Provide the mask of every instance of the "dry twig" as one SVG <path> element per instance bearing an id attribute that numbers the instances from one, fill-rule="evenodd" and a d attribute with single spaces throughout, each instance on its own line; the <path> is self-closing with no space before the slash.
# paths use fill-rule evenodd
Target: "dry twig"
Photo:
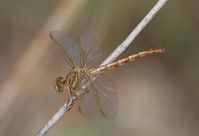
<path id="1" fill-rule="evenodd" d="M 117 58 L 133 41 L 144 28 L 152 19 L 165 4 L 168 0 L 159 0 L 151 10 L 145 17 L 137 26 L 128 36 L 108 57 L 100 66 L 105 65 L 111 62 Z M 65 102 L 64 106 L 63 106 L 59 109 L 57 113 L 55 113 L 53 117 L 46 123 L 36 135 L 37 136 L 42 136 L 46 134 L 49 130 L 51 128 L 55 125 L 64 114 L 70 110 L 77 99 L 77 97 L 73 96 L 72 96 Z"/>

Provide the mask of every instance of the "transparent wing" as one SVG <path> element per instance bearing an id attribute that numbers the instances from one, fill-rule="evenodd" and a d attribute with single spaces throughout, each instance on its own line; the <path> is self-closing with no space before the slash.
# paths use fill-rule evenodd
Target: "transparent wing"
<path id="1" fill-rule="evenodd" d="M 92 93 L 88 87 L 87 90 L 83 90 L 88 92 L 85 94 L 81 95 L 78 101 L 79 102 L 78 104 L 80 113 L 87 117 L 91 117 L 94 116 L 97 110 L 96 102 L 95 98 L 93 94 L 93 91 Z"/>
<path id="2" fill-rule="evenodd" d="M 58 31 L 53 31 L 50 33 L 50 37 L 57 43 L 64 53 L 67 60 L 70 65 L 74 66 L 74 63 L 80 66 L 82 62 L 81 55 L 82 52 L 81 51 L 80 47 L 81 45 L 84 50 L 86 62 L 87 65 L 92 67 L 94 66 L 98 66 L 102 61 L 102 52 L 100 48 L 97 44 L 92 38 L 85 34 L 80 39 L 80 44 L 76 44 L 74 41 L 67 37 L 62 33 Z"/>
<path id="3" fill-rule="evenodd" d="M 86 89 L 88 89 L 87 91 L 89 92 L 92 97 L 92 99 L 89 95 L 87 98 L 85 96 L 81 101 L 81 103 L 80 108 L 82 109 L 82 113 L 85 114 L 92 113 L 90 112 L 91 110 L 93 113 L 96 109 L 95 105 L 89 106 L 91 104 L 96 104 L 97 106 L 97 107 L 103 116 L 109 119 L 113 119 L 116 117 L 118 110 L 118 102 L 117 93 L 115 88 L 113 85 L 113 84 L 110 79 L 103 75 L 98 76 L 94 82 L 93 80 L 91 84 L 90 82 L 90 86 Z M 88 98 L 89 99 L 93 101 L 95 98 L 95 102 L 88 102 Z M 91 107 L 90 111 L 89 111 L 88 112 L 87 105 L 90 109 Z M 88 80 L 91 82 L 89 78 Z M 86 93 L 85 95 L 87 95 Z"/>
<path id="4" fill-rule="evenodd" d="M 112 82 L 107 76 L 101 75 L 94 81 L 94 89 L 96 89 L 92 91 L 95 91 L 97 93 L 97 97 L 99 98 L 95 98 L 100 102 L 98 102 L 98 106 L 102 115 L 103 115 L 107 118 L 111 119 L 115 118 L 118 112 L 118 99 L 117 92 Z"/>
<path id="5" fill-rule="evenodd" d="M 79 45 L 74 43 L 74 41 L 67 37 L 62 33 L 58 31 L 54 31 L 50 32 L 50 37 L 59 45 L 59 49 L 60 47 L 64 53 L 65 56 L 69 64 L 74 66 L 74 63 L 78 65 L 80 64 L 80 50 Z"/>
<path id="6" fill-rule="evenodd" d="M 83 48 L 85 51 L 86 64 L 91 67 L 95 67 L 100 65 L 99 64 L 102 62 L 102 58 L 103 54 L 101 50 L 101 49 L 96 41 L 90 36 L 86 34 L 84 34 L 80 39 L 80 44 Z"/>

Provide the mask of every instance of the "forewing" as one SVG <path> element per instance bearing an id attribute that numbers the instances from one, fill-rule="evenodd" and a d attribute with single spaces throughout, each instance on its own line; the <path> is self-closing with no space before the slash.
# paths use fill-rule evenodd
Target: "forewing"
<path id="1" fill-rule="evenodd" d="M 64 53 L 67 60 L 70 65 L 73 65 L 74 61 L 77 65 L 80 65 L 80 50 L 79 45 L 74 43 L 74 41 L 67 37 L 62 33 L 58 31 L 53 31 L 51 32 L 50 33 L 50 37 L 58 44 L 60 49 L 62 49 L 63 53 Z"/>
<path id="2" fill-rule="evenodd" d="M 98 43 L 90 36 L 86 34 L 84 34 L 80 39 L 80 44 L 83 48 L 85 50 L 86 64 L 91 67 L 94 67 L 99 66 L 99 65 L 102 61 L 102 52 L 100 46 L 99 48 L 99 43 Z"/>

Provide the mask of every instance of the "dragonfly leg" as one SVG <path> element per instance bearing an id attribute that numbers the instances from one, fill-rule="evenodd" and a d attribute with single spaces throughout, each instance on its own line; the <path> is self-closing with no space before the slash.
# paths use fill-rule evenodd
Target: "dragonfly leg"
<path id="1" fill-rule="evenodd" d="M 68 92 L 69 96 L 72 96 L 72 92 L 71 88 L 68 88 Z"/>
<path id="2" fill-rule="evenodd" d="M 82 73 L 78 72 L 77 73 L 77 80 L 76 78 L 77 82 L 77 89 L 80 90 L 80 84 L 81 78 L 80 74 Z"/>

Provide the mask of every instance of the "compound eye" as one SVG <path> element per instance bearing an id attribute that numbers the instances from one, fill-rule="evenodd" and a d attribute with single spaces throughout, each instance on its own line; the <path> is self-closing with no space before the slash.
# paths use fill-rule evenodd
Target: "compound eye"
<path id="1" fill-rule="evenodd" d="M 65 92 L 67 88 L 65 80 L 63 77 L 58 77 L 55 82 L 54 89 L 55 87 L 56 92 L 60 93 L 64 93 Z"/>

